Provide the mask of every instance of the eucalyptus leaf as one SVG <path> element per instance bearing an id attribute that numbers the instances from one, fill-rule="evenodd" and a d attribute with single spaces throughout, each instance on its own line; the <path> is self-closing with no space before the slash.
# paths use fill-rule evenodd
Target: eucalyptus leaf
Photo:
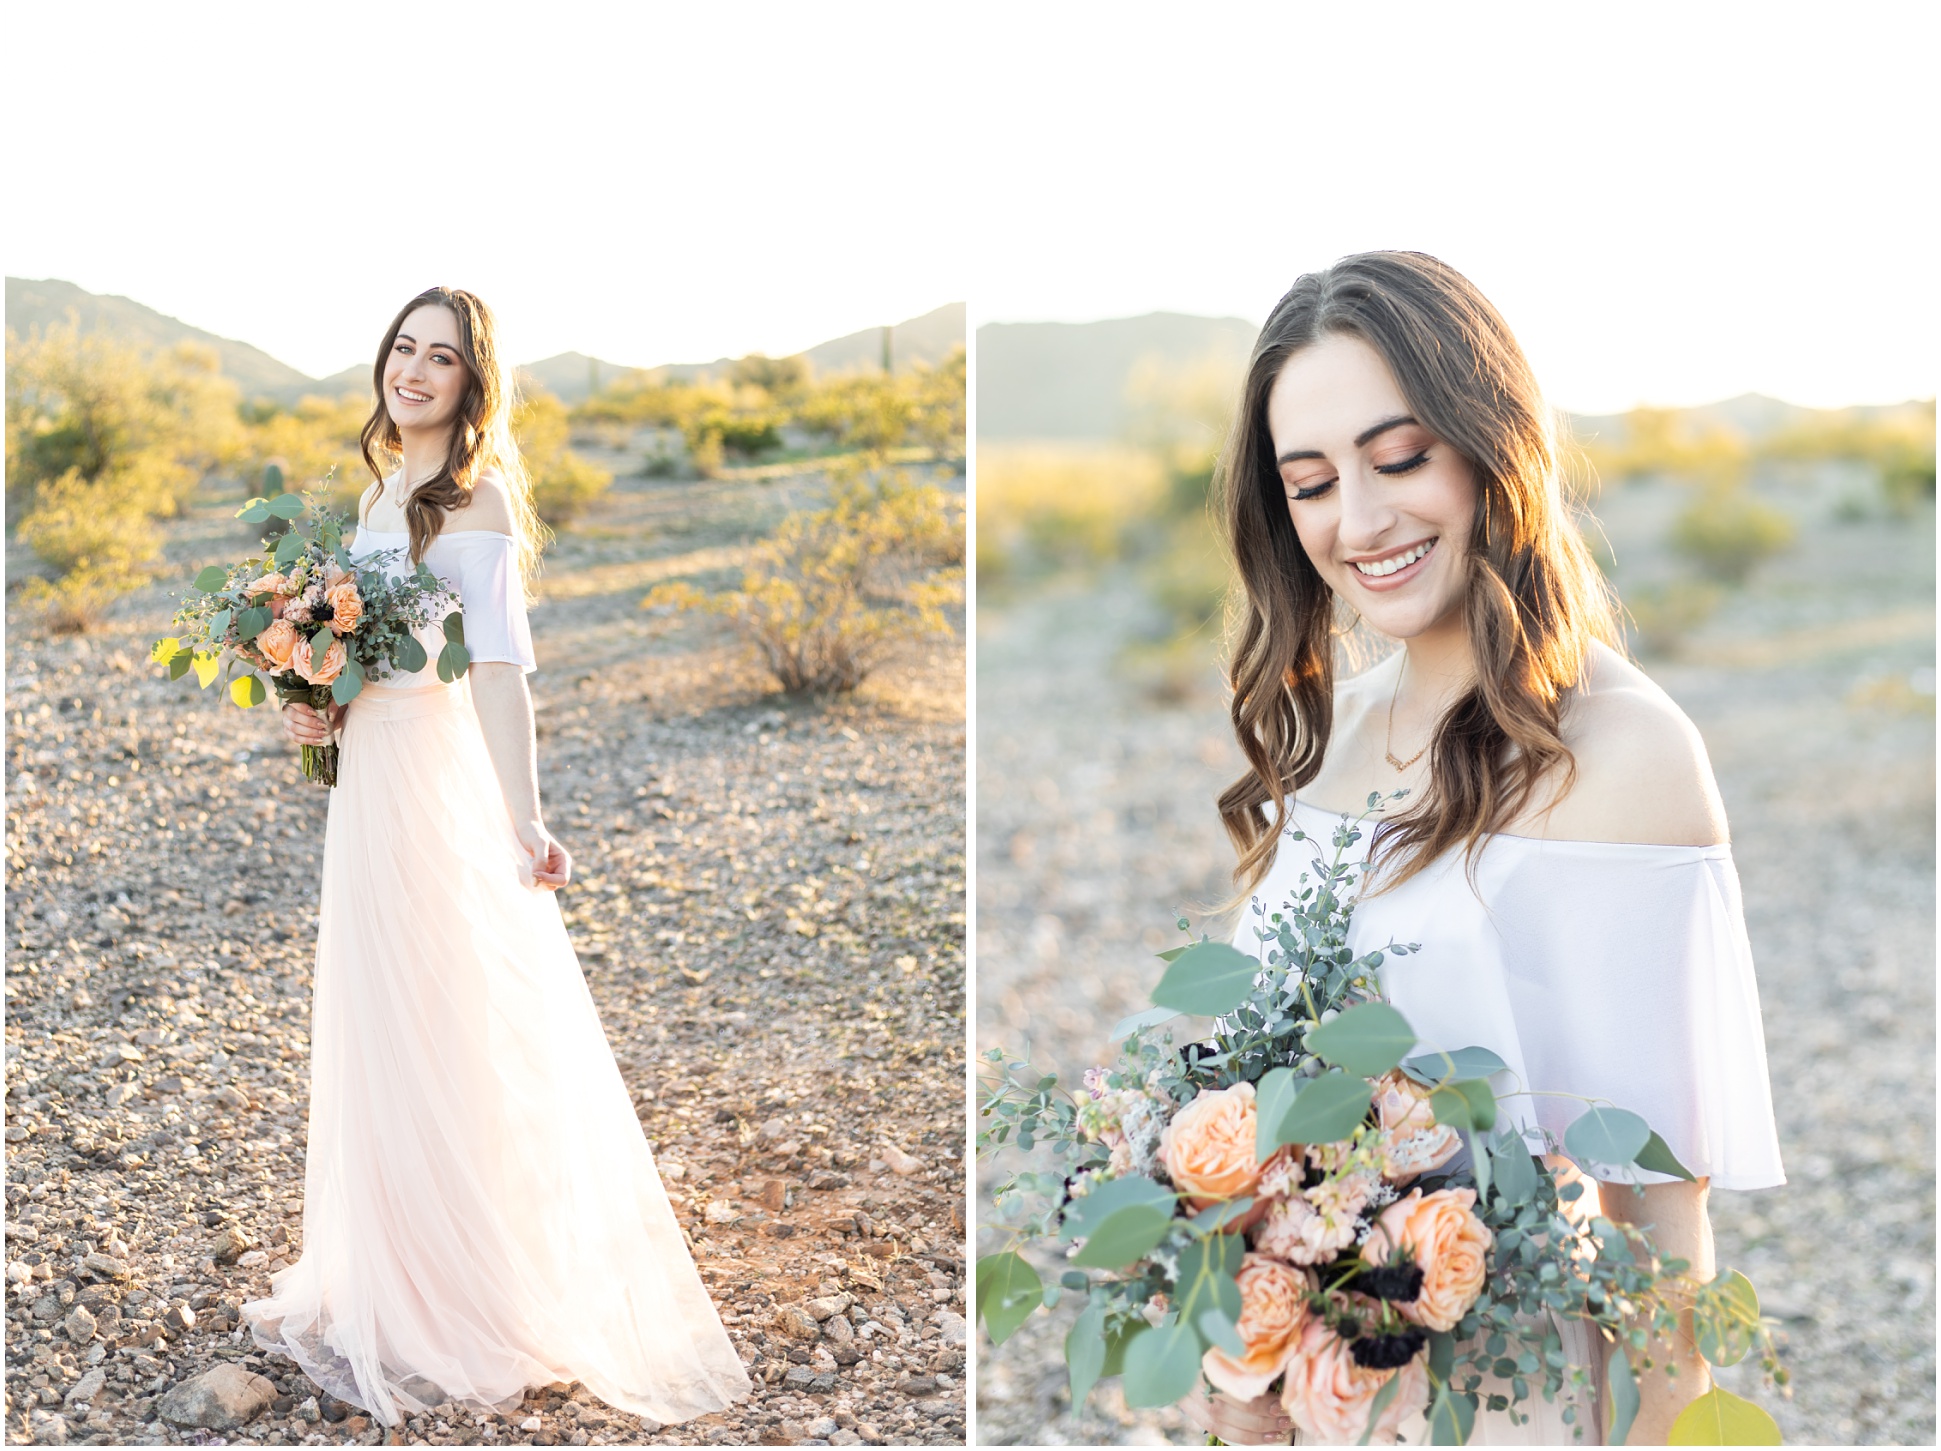
<path id="1" fill-rule="evenodd" d="M 1780 1428 L 1769 1414 L 1756 1405 L 1715 1387 L 1691 1402 L 1674 1422 L 1667 1439 L 1668 1445 L 1782 1445 Z"/>
<path id="2" fill-rule="evenodd" d="M 1628 1165 L 1646 1147 L 1652 1132 L 1645 1120 L 1636 1114 L 1625 1110 L 1606 1107 L 1591 1107 L 1580 1115 L 1567 1129 L 1564 1136 L 1564 1148 L 1575 1158 L 1612 1166 Z"/>
<path id="3" fill-rule="evenodd" d="M 994 1344 L 1000 1344 L 1011 1335 L 1042 1301 L 1042 1283 L 1035 1269 L 1014 1251 L 1005 1251 L 980 1258 L 976 1267 L 977 1313 L 983 1317 Z"/>
<path id="4" fill-rule="evenodd" d="M 1621 1345 L 1613 1349 L 1607 1368 L 1607 1399 L 1611 1412 L 1611 1422 L 1606 1439 L 1606 1445 L 1624 1445 L 1640 1406 L 1640 1392 L 1625 1349 Z"/>
<path id="5" fill-rule="evenodd" d="M 1135 1031 L 1167 1022 L 1180 1015 L 1177 1010 L 1165 1007 L 1153 1007 L 1127 1017 L 1114 1026 L 1110 1036 L 1113 1040 L 1123 1038 Z"/>
<path id="6" fill-rule="evenodd" d="M 1175 960 L 1189 950 L 1192 943 L 1165 950 L 1155 954 L 1160 960 L 1169 963 Z"/>
<path id="7" fill-rule="evenodd" d="M 1170 1217 L 1177 1203 L 1177 1194 L 1152 1179 L 1139 1175 L 1127 1175 L 1094 1184 L 1088 1193 L 1075 1197 L 1066 1205 L 1060 1231 L 1061 1237 L 1068 1239 L 1093 1233 L 1113 1214 L 1124 1208 L 1142 1205 L 1158 1209 Z"/>
<path id="8" fill-rule="evenodd" d="M 206 689 L 215 681 L 220 665 L 220 651 L 195 651 L 192 656 L 191 667 L 195 672 L 200 688 Z"/>
<path id="9" fill-rule="evenodd" d="M 229 691 L 232 701 L 241 708 L 250 708 L 263 702 L 266 698 L 267 693 L 260 679 L 252 673 L 237 678 L 230 683 Z"/>
<path id="10" fill-rule="evenodd" d="M 448 684 L 455 682 L 464 675 L 469 664 L 469 655 L 464 645 L 453 642 L 444 646 L 439 655 L 437 663 L 437 673 L 440 680 Z"/>
<path id="11" fill-rule="evenodd" d="M 189 672 L 194 658 L 194 652 L 189 649 L 179 649 L 169 662 L 169 676 L 172 681 L 179 680 Z"/>
<path id="12" fill-rule="evenodd" d="M 268 501 L 267 510 L 273 516 L 287 520 L 294 520 L 302 516 L 306 507 L 302 498 L 295 494 L 286 492 L 278 495 Z"/>
<path id="13" fill-rule="evenodd" d="M 274 617 L 271 609 L 263 606 L 253 606 L 244 609 L 237 614 L 235 622 L 238 639 L 252 640 L 269 628 Z"/>
<path id="14" fill-rule="evenodd" d="M 268 500 L 260 497 L 249 500 L 238 511 L 236 517 L 244 522 L 253 523 L 264 523 L 270 518 Z"/>
<path id="15" fill-rule="evenodd" d="M 306 547 L 304 539 L 296 533 L 289 533 L 279 539 L 273 550 L 273 560 L 279 569 L 286 568 L 295 562 L 303 553 Z"/>
<path id="16" fill-rule="evenodd" d="M 360 694 L 364 684 L 362 676 L 346 670 L 333 681 L 330 688 L 332 700 L 339 705 L 347 705 Z"/>
<path id="17" fill-rule="evenodd" d="M 1310 1031 L 1305 1042 L 1309 1049 L 1328 1061 L 1362 1077 L 1377 1077 L 1396 1067 L 1418 1040 L 1403 1014 L 1385 1002 L 1366 1002 L 1350 1008 Z"/>
<path id="18" fill-rule="evenodd" d="M 1400 1389 L 1401 1375 L 1398 1369 L 1390 1373 L 1387 1379 L 1378 1391 L 1370 1404 L 1367 1422 L 1357 1444 L 1365 1446 L 1370 1444 L 1372 1437 L 1382 1415 L 1395 1400 Z"/>
<path id="19" fill-rule="evenodd" d="M 1486 1049 L 1472 1046 L 1448 1052 L 1434 1052 L 1405 1059 L 1401 1066 L 1404 1072 L 1417 1081 L 1430 1086 L 1447 1081 L 1484 1078 L 1507 1070 L 1507 1066 L 1500 1056 Z"/>
<path id="20" fill-rule="evenodd" d="M 1104 1329 L 1104 1306 L 1091 1303 L 1076 1319 L 1065 1340 L 1065 1351 L 1069 1376 L 1071 1405 L 1074 1413 L 1078 1413 L 1104 1370 L 1107 1351 Z"/>
<path id="21" fill-rule="evenodd" d="M 1083 1245 L 1072 1258 L 1072 1263 L 1089 1268 L 1118 1269 L 1143 1258 L 1165 1238 L 1173 1221 L 1170 1212 L 1149 1204 L 1135 1204 L 1113 1212 L 1088 1235 Z"/>
<path id="22" fill-rule="evenodd" d="M 442 627 L 445 638 L 452 643 L 464 645 L 463 615 L 461 611 L 453 611 L 444 618 Z"/>
<path id="23" fill-rule="evenodd" d="M 1513 1131 L 1500 1135 L 1490 1150 L 1493 1172 L 1499 1195 L 1508 1206 L 1519 1207 L 1531 1201 L 1538 1187 L 1538 1172 L 1533 1158 L 1521 1135 Z"/>
<path id="24" fill-rule="evenodd" d="M 398 669 L 405 672 L 417 672 L 424 668 L 429 657 L 422 643 L 413 636 L 406 635 L 399 641 L 394 658 Z"/>
<path id="25" fill-rule="evenodd" d="M 211 640 L 221 640 L 227 633 L 234 612 L 229 608 L 223 608 L 210 617 L 208 629 Z"/>
<path id="26" fill-rule="evenodd" d="M 1641 1169 L 1673 1176 L 1689 1182 L 1695 1181 L 1695 1176 L 1677 1159 L 1661 1136 L 1652 1131 L 1643 1149 L 1639 1151 L 1634 1160 L 1635 1164 Z"/>
<path id="27" fill-rule="evenodd" d="M 1725 1270 L 1701 1292 L 1694 1310 L 1694 1325 L 1699 1351 L 1709 1363 L 1722 1367 L 1736 1364 L 1751 1351 L 1760 1315 L 1759 1301 L 1755 1288 L 1746 1276 L 1735 1270 Z"/>
<path id="28" fill-rule="evenodd" d="M 168 664 L 181 648 L 181 641 L 175 637 L 165 637 L 155 642 L 149 654 L 150 662 L 161 664 Z"/>
<path id="29" fill-rule="evenodd" d="M 1152 995 L 1155 1004 L 1181 1012 L 1216 1017 L 1232 1011 L 1248 998 L 1261 968 L 1257 960 L 1224 943 L 1208 941 L 1196 944 L 1171 962 Z"/>
<path id="30" fill-rule="evenodd" d="M 1220 1308 L 1215 1306 L 1202 1311 L 1195 1321 L 1203 1339 L 1237 1359 L 1246 1355 L 1246 1344 L 1240 1335 L 1235 1321 Z"/>
<path id="31" fill-rule="evenodd" d="M 1496 1100 L 1486 1081 L 1480 1079 L 1457 1080 L 1435 1089 L 1430 1096 L 1431 1109 L 1438 1123 L 1465 1130 L 1487 1130 L 1495 1124 Z"/>
<path id="32" fill-rule="evenodd" d="M 1274 1132 L 1276 1144 L 1316 1144 L 1337 1142 L 1348 1138 L 1364 1118 L 1372 1101 L 1373 1087 L 1367 1080 L 1333 1070 L 1306 1081 Z"/>
<path id="33" fill-rule="evenodd" d="M 1124 1353 L 1123 1391 L 1128 1406 L 1137 1409 L 1173 1406 L 1198 1384 L 1204 1347 L 1196 1328 L 1178 1320 L 1157 1329 L 1148 1329 L 1129 1340 Z"/>
<path id="34" fill-rule="evenodd" d="M 1293 1070 L 1285 1066 L 1272 1069 L 1255 1084 L 1256 1106 L 1256 1163 L 1265 1163 L 1281 1145 L 1275 1137 L 1295 1099 L 1299 1079 Z"/>
<path id="35" fill-rule="evenodd" d="M 1432 1445 L 1466 1445 L 1473 1430 L 1477 1408 L 1476 1398 L 1472 1395 L 1453 1392 L 1445 1382 L 1439 1385 L 1429 1413 Z"/>
<path id="36" fill-rule="evenodd" d="M 208 593 L 222 588 L 227 580 L 227 571 L 220 566 L 212 565 L 205 567 L 195 575 L 192 586 L 199 592 Z"/>

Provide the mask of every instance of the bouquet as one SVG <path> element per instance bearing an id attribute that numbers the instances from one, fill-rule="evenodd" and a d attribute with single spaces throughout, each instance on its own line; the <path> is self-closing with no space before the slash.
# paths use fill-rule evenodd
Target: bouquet
<path id="1" fill-rule="evenodd" d="M 1325 1443 L 1393 1442 L 1409 1418 L 1425 1412 L 1436 1444 L 1463 1444 L 1483 1407 L 1528 1420 L 1517 1407 L 1534 1395 L 1564 1402 L 1562 1417 L 1579 1437 L 1593 1369 L 1568 1363 L 1557 1323 L 1585 1320 L 1607 1345 L 1608 1443 L 1621 1445 L 1640 1404 L 1635 1373 L 1689 1312 L 1707 1361 L 1733 1365 L 1757 1347 L 1773 1383 L 1786 1384 L 1752 1285 L 1736 1271 L 1699 1284 L 1684 1261 L 1659 1256 L 1646 1233 L 1571 1211 L 1585 1186 L 1532 1154 L 1562 1152 L 1612 1178 L 1636 1180 L 1636 1170 L 1693 1178 L 1643 1118 L 1594 1102 L 1556 1143 L 1511 1123 L 1489 1081 L 1508 1067 L 1484 1048 L 1417 1054 L 1415 1033 L 1380 993 L 1380 966 L 1421 946 L 1395 943 L 1356 958 L 1346 944 L 1360 868 L 1343 860 L 1382 798 L 1371 795 L 1367 813 L 1336 828 L 1333 858 L 1283 911 L 1261 917 L 1265 961 L 1206 940 L 1170 952 L 1151 1008 L 1117 1027 L 1127 1041 L 1115 1066 L 1088 1070 L 1078 1096 L 999 1049 L 987 1053 L 979 1153 L 1010 1146 L 1054 1161 L 1010 1176 L 995 1191 L 997 1218 L 1013 1243 L 977 1262 L 977 1309 L 995 1343 L 1068 1293 L 1083 1305 L 1065 1343 L 1074 1410 L 1102 1376 L 1122 1373 L 1128 1405 L 1164 1407 L 1203 1389 L 1246 1403 L 1272 1394 L 1304 1437 Z M 1754 1404 L 1714 1388 L 1682 1412 L 1672 1439 L 1689 1443 L 1778 1443 L 1777 1424 Z M 1072 1268 L 1048 1285 L 1018 1249 L 1034 1240 L 1056 1240 Z M 1216 1018 L 1215 1035 L 1175 1052 L 1163 1024 L 1185 1012 Z"/>
<path id="2" fill-rule="evenodd" d="M 320 711 L 354 700 L 367 680 L 423 670 L 429 656 L 415 633 L 443 614 L 444 644 L 436 672 L 447 684 L 460 678 L 469 664 L 456 597 L 424 564 L 398 574 L 408 550 L 377 551 L 354 564 L 343 543 L 343 516 L 319 503 L 310 505 L 293 493 L 252 499 L 237 514 L 247 522 L 290 521 L 265 555 L 200 570 L 174 618 L 179 634 L 156 642 L 150 656 L 177 680 L 192 672 L 206 690 L 222 672 L 234 704 L 248 709 L 268 698 L 261 672 L 284 703 L 300 702 Z M 331 788 L 338 782 L 338 747 L 303 745 L 303 776 Z"/>

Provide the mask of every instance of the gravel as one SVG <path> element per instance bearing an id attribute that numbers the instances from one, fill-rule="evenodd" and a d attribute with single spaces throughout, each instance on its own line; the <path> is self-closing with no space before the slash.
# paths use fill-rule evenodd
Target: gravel
<path id="1" fill-rule="evenodd" d="M 1783 1400 L 1743 1364 L 1720 1379 L 1774 1412 L 1789 1443 L 1934 1444 L 1934 519 L 1841 521 L 1824 490 L 1770 491 L 1802 523 L 1799 547 L 1762 568 L 1672 660 L 1644 662 L 1702 729 L 1727 802 L 1759 978 L 1775 1104 L 1790 1183 L 1778 1190 L 1713 1196 L 1719 1262 L 1749 1273 L 1781 1329 L 1796 1393 Z M 1131 568 L 1117 567 L 979 611 L 978 1047 L 1031 1045 L 1034 1063 L 1070 1076 L 1105 1057 L 1111 1024 L 1145 1005 L 1178 908 L 1219 902 L 1232 861 L 1212 800 L 1241 769 L 1212 667 L 1156 679 L 1126 648 L 1166 630 Z M 985 1444 L 1197 1443 L 1175 1411 L 1128 1411 L 1113 1381 L 1072 1414 L 1060 1347 L 1075 1306 L 1036 1316 L 1000 1348 L 979 1334 L 978 1437 Z M 1678 495 L 1666 486 L 1607 493 L 1599 509 L 1628 579 L 1674 568 L 1656 544 Z M 980 1216 L 995 1178 L 1020 1161 L 980 1165 Z M 1002 1236 L 981 1228 L 979 1254 L 1003 1247 Z"/>
<path id="2" fill-rule="evenodd" d="M 757 1386 L 749 1401 L 669 1429 L 606 1408 L 579 1385 L 538 1388 L 506 1416 L 442 1406 L 400 1428 L 404 1444 L 786 1444 L 827 1420 L 846 1444 L 963 1443 L 965 1232 L 962 1145 L 964 737 L 961 645 L 912 652 L 848 701 L 814 704 L 783 699 L 721 626 L 644 615 L 633 604 L 655 579 L 734 564 L 748 540 L 818 488 L 803 477 L 700 485 L 628 480 L 553 554 L 535 624 L 541 772 L 551 826 L 577 858 L 562 904 L 606 1028 L 700 1266 Z M 246 1342 L 235 1315 L 300 1248 L 310 979 L 326 793 L 303 783 L 273 718 L 158 679 L 145 654 L 171 608 L 157 587 L 125 601 L 95 636 L 50 640 L 14 619 L 8 657 L 7 1438 L 143 1445 L 202 1440 L 159 1419 L 160 1396 L 220 1364 L 266 1376 L 278 1395 L 237 1437 L 259 1444 L 376 1444 L 383 1430 Z M 247 547 L 227 504 L 210 504 L 170 531 L 171 577 Z M 842 1303 L 807 1339 L 784 1329 L 805 1302 Z M 98 1370 L 85 1417 L 63 1395 Z"/>

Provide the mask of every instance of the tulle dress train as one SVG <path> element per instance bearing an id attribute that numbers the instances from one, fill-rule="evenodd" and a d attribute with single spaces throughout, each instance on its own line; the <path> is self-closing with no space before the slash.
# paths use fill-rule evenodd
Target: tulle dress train
<path id="1" fill-rule="evenodd" d="M 243 1307 L 258 1346 L 293 1358 L 316 1383 L 388 1423 L 446 1400 L 507 1411 L 530 1385 L 579 1380 L 612 1406 L 670 1424 L 714 1411 L 748 1392 L 749 1379 L 690 1258 L 551 893 L 533 886 L 485 746 L 467 681 L 443 685 L 368 686 L 349 709 L 342 740 L 342 776 L 329 804 L 312 1027 L 312 1083 L 301 1259 L 275 1275 L 270 1296 Z"/>

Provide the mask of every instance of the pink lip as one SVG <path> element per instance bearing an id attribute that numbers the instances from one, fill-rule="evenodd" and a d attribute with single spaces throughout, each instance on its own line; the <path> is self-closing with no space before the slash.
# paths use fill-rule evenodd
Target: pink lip
<path id="1" fill-rule="evenodd" d="M 1378 577 L 1365 575 L 1350 562 L 1347 568 L 1360 586 L 1372 592 L 1386 592 L 1398 589 L 1410 581 L 1434 558 L 1438 540 L 1425 554 L 1410 565 L 1390 575 Z"/>

